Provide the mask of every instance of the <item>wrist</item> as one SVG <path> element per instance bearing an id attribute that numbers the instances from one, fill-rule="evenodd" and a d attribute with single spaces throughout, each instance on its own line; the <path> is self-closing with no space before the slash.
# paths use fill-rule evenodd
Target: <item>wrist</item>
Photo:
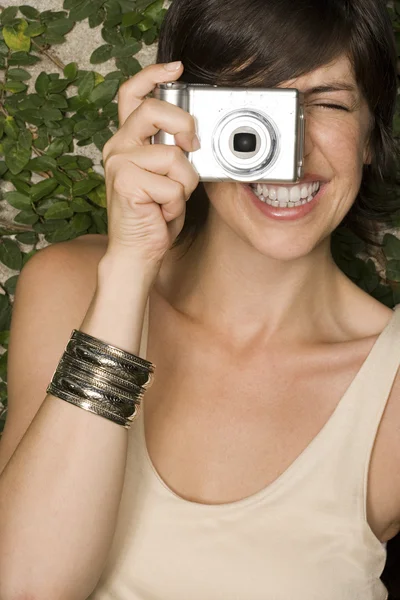
<path id="1" fill-rule="evenodd" d="M 98 264 L 98 286 L 106 285 L 107 286 L 117 281 L 124 289 L 131 287 L 137 290 L 141 289 L 150 290 L 160 270 L 161 263 L 151 263 L 142 259 L 127 254 L 107 251 Z"/>

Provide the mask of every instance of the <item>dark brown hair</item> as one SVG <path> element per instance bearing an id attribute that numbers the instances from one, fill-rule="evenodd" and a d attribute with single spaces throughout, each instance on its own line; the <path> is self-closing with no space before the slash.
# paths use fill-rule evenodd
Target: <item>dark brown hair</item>
<path id="1" fill-rule="evenodd" d="M 185 82 L 215 84 L 222 86 L 274 87 L 329 63 L 344 53 L 348 55 L 353 66 L 356 80 L 367 101 L 374 119 L 371 135 L 372 164 L 365 166 L 361 188 L 353 206 L 341 225 L 346 225 L 370 244 L 376 242 L 377 223 L 387 221 L 394 212 L 400 208 L 396 181 L 397 151 L 392 129 L 397 93 L 397 55 L 391 21 L 383 0 L 270 0 L 173 0 L 163 23 L 156 62 L 183 61 L 185 68 L 182 78 Z M 187 204 L 187 213 L 184 227 L 175 244 L 189 247 L 205 225 L 208 216 L 209 202 L 204 186 L 200 184 Z"/>

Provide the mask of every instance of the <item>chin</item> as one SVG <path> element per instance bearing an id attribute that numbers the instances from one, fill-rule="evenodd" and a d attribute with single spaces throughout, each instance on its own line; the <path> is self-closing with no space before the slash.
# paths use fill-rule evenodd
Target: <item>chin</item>
<path id="1" fill-rule="evenodd" d="M 324 242 L 320 240 L 310 239 L 308 235 L 302 236 L 296 236 L 280 235 L 275 231 L 275 235 L 270 233 L 268 240 L 262 240 L 248 239 L 247 242 L 260 254 L 271 260 L 282 262 L 291 262 L 301 260 L 314 254 L 321 246 Z M 326 239 L 326 243 L 330 245 L 330 241 Z"/>

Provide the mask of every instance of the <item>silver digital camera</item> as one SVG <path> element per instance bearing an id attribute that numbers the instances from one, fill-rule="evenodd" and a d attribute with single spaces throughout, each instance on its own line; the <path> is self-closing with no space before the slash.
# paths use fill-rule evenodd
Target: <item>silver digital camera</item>
<path id="1" fill-rule="evenodd" d="M 158 85 L 154 91 L 154 97 L 178 106 L 190 113 L 195 119 L 197 133 L 201 144 L 201 149 L 187 155 L 200 177 L 201 181 L 219 182 L 236 180 L 242 182 L 296 182 L 303 177 L 304 141 L 305 137 L 304 102 L 304 95 L 296 89 L 278 88 L 269 89 L 255 88 L 228 88 L 198 84 L 168 83 Z M 161 131 L 153 137 L 152 143 L 175 145 L 174 136 Z"/>

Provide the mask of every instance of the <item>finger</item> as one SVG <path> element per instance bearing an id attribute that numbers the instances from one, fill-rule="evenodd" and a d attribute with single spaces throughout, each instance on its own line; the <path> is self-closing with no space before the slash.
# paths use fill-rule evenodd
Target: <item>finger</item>
<path id="1" fill-rule="evenodd" d="M 107 173 L 117 173 L 128 163 L 137 167 L 151 174 L 156 174 L 164 177 L 165 182 L 168 178 L 178 183 L 183 187 L 185 198 L 187 201 L 199 183 L 199 176 L 181 149 L 176 146 L 154 145 L 131 149 L 130 152 L 120 153 L 114 155 L 110 155 L 105 164 Z M 129 185 L 127 181 L 125 185 Z"/>
<path id="2" fill-rule="evenodd" d="M 143 205 L 156 203 L 160 206 L 166 222 L 170 222 L 180 216 L 185 209 L 186 201 L 186 195 L 183 185 L 177 182 L 157 174 L 152 173 L 143 170 L 124 156 L 120 156 L 120 170 L 112 176 L 108 177 L 107 185 L 108 191 L 107 196 L 110 202 L 112 198 L 121 198 L 137 205 Z"/>
<path id="3" fill-rule="evenodd" d="M 175 63 L 166 63 L 151 65 L 145 68 L 122 84 L 119 89 L 118 96 L 118 110 L 120 127 L 122 126 L 130 115 L 154 89 L 158 83 L 166 83 L 176 81 L 182 74 L 183 70 L 183 66 L 181 62 Z"/>
<path id="4" fill-rule="evenodd" d="M 167 102 L 152 98 L 143 101 L 141 105 L 128 117 L 123 127 L 115 135 L 107 150 L 114 146 L 118 143 L 119 147 L 127 150 L 131 149 L 135 146 L 142 146 L 150 143 L 150 138 L 161 130 L 172 135 L 178 136 L 176 140 L 180 147 L 186 151 L 190 152 L 196 149 L 195 142 L 196 129 L 193 117 L 187 112 L 181 108 Z"/>

